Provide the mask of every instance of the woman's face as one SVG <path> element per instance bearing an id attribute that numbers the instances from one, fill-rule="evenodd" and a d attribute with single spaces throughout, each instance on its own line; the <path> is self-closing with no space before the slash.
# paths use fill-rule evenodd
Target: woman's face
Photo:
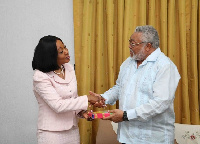
<path id="1" fill-rule="evenodd" d="M 65 63 L 68 63 L 70 60 L 69 52 L 65 45 L 59 40 L 57 40 L 56 43 L 58 53 L 57 62 L 58 66 L 60 66 Z"/>

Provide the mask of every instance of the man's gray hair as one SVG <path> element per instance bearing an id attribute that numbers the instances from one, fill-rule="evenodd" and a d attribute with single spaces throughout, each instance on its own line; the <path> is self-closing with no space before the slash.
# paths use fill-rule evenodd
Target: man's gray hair
<path id="1" fill-rule="evenodd" d="M 159 46 L 159 36 L 157 31 L 154 27 L 149 25 L 144 25 L 146 26 L 137 26 L 135 30 L 135 32 L 139 32 L 142 33 L 142 41 L 145 42 L 151 43 L 153 48 L 158 48 Z"/>

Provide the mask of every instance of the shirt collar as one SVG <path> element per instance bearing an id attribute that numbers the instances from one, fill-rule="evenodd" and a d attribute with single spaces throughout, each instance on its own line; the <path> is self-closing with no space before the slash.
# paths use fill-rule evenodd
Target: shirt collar
<path id="1" fill-rule="evenodd" d="M 156 61 L 158 57 L 161 53 L 161 52 L 160 48 L 158 48 L 150 54 L 146 59 L 146 61 Z"/>
<path id="2" fill-rule="evenodd" d="M 158 48 L 150 54 L 142 63 L 140 66 L 146 65 L 149 60 L 149 62 L 152 61 L 153 62 L 157 60 L 158 56 L 162 53 L 160 49 L 161 48 Z M 134 59 L 135 63 L 135 67 L 137 67 L 137 63 Z"/>

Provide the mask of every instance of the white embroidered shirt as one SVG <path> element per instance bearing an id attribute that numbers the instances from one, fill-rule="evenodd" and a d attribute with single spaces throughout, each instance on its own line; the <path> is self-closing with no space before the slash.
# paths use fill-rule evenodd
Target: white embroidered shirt
<path id="1" fill-rule="evenodd" d="M 115 86 L 114 86 L 103 94 L 102 95 L 106 100 L 106 104 L 110 104 L 113 105 L 119 99 L 119 109 L 126 111 L 129 121 L 124 121 L 119 123 L 118 128 L 118 138 L 119 142 L 129 144 L 173 144 L 174 138 L 174 124 L 175 120 L 174 107 L 173 102 L 175 97 L 175 93 L 180 77 L 179 73 L 177 68 L 171 60 L 160 51 L 160 48 L 158 48 L 145 59 L 137 69 L 137 62 L 130 57 L 125 60 L 121 66 L 117 81 Z"/>

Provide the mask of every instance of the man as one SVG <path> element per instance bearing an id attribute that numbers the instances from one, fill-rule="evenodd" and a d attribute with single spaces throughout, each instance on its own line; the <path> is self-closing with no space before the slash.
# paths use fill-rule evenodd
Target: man
<path id="1" fill-rule="evenodd" d="M 176 66 L 174 64 L 169 58 L 162 53 L 159 47 L 159 37 L 156 29 L 151 26 L 145 25 L 147 26 L 140 26 L 136 27 L 135 32 L 131 36 L 129 41 L 130 57 L 125 60 L 121 66 L 117 81 L 115 86 L 114 86 L 103 94 L 100 95 L 106 100 L 105 103 L 113 105 L 119 99 L 119 109 L 111 110 L 112 115 L 103 119 L 110 120 L 114 122 L 118 123 L 118 141 L 122 143 L 131 144 L 174 144 L 174 126 L 175 118 L 173 102 L 175 97 L 175 93 L 180 77 L 179 73 Z M 100 107 L 104 104 L 101 103 L 97 103 L 96 106 Z M 98 94 L 92 93 L 91 94 L 98 96 Z"/>

